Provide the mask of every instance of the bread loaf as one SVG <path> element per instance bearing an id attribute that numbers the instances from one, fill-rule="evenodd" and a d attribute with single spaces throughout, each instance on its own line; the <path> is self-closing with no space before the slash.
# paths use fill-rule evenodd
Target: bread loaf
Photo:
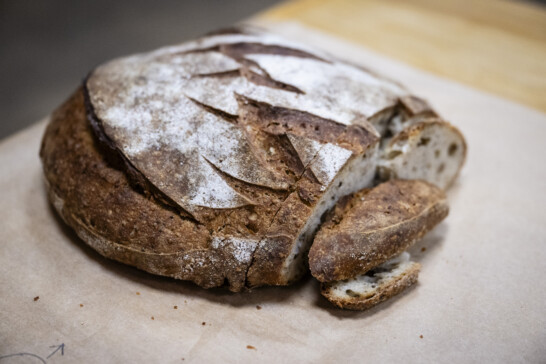
<path id="1" fill-rule="evenodd" d="M 81 86 L 51 117 L 40 151 L 50 198 L 57 211 L 85 242 L 105 256 L 156 274 L 192 281 L 206 288 L 225 285 L 233 291 L 265 285 L 287 285 L 304 275 L 306 256 L 323 216 L 343 197 L 372 186 L 377 177 L 381 138 L 387 136 L 393 118 L 406 119 L 415 114 L 432 112 L 426 102 L 413 96 L 402 86 L 367 70 L 345 63 L 325 53 L 258 31 L 242 29 L 209 35 L 187 43 L 110 61 L 93 70 Z"/>

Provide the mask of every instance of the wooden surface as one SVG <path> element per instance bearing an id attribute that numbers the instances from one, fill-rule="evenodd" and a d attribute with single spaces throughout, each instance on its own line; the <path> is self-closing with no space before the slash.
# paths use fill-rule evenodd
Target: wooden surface
<path id="1" fill-rule="evenodd" d="M 296 21 L 362 45 L 393 58 L 434 73 L 504 97 L 546 112 L 546 7 L 526 2 L 491 0 L 387 0 L 298 0 L 285 3 L 262 14 L 261 18 L 270 21 Z"/>

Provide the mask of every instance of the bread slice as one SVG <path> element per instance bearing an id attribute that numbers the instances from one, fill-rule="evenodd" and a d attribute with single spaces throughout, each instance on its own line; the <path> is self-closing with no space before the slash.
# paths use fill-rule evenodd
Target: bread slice
<path id="1" fill-rule="evenodd" d="M 317 233 L 309 253 L 309 264 L 312 275 L 321 282 L 338 281 L 351 278 L 364 273 L 400 254 L 443 220 L 448 215 L 448 207 L 445 194 L 441 189 L 427 182 L 419 180 L 390 180 L 371 189 L 367 189 L 342 199 Z"/>
<path id="2" fill-rule="evenodd" d="M 341 281 L 330 282 L 321 284 L 321 294 L 336 306 L 344 309 L 359 310 L 366 310 L 398 294 L 408 287 L 417 282 L 418 276 L 420 269 L 420 264 L 410 261 L 410 256 L 406 251 L 400 255 L 388 261 L 365 273 L 352 278 Z"/>
<path id="3" fill-rule="evenodd" d="M 408 179 L 422 179 L 434 184 L 445 190 L 453 183 L 460 171 L 465 160 L 467 147 L 464 138 L 458 129 L 443 120 L 435 118 L 427 118 L 417 122 L 408 122 L 408 126 L 390 139 L 382 149 L 378 170 L 380 179 L 385 180 L 393 178 Z"/>

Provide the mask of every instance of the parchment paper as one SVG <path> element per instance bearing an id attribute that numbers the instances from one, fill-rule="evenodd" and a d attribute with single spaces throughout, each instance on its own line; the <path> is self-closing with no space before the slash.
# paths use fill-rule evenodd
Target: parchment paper
<path id="1" fill-rule="evenodd" d="M 470 153 L 461 177 L 450 192 L 451 216 L 411 250 L 415 259 L 424 265 L 417 285 L 405 293 L 366 312 L 341 311 L 330 306 L 318 293 L 318 285 L 311 277 L 292 287 L 257 289 L 249 293 L 233 294 L 220 289 L 204 290 L 192 284 L 154 276 L 103 258 L 85 245 L 56 217 L 46 198 L 38 152 L 44 121 L 0 143 L 0 356 L 22 353 L 28 354 L 1 358 L 0 363 L 171 362 L 284 362 L 546 362 L 546 160 L 546 115 L 516 104 L 425 73 L 334 38 L 296 25 L 269 25 L 286 36 L 327 49 L 334 54 L 371 67 L 409 86 L 412 91 L 429 99 L 443 116 L 461 128 L 467 138 Z"/>

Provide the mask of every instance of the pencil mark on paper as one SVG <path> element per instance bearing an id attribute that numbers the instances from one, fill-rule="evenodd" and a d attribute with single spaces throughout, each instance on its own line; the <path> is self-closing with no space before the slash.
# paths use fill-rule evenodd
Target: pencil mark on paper
<path id="1" fill-rule="evenodd" d="M 56 349 L 52 352 L 44 359 L 36 354 L 24 352 L 5 355 L 1 355 L 0 357 L 0 361 L 4 359 L 7 359 L 13 357 L 20 357 L 35 358 L 41 362 L 42 363 L 46 364 L 47 362 L 46 360 L 53 356 L 53 355 L 59 351 L 60 351 L 61 356 L 64 356 L 64 351 L 65 345 L 66 344 L 62 343 L 59 345 L 54 345 L 50 346 L 50 348 L 54 348 Z"/>
<path id="2" fill-rule="evenodd" d="M 45 359 L 49 359 L 52 356 L 58 351 L 61 350 L 61 356 L 64 356 L 64 350 L 65 344 L 63 343 L 60 345 L 54 345 L 49 347 L 52 348 L 57 348 Z"/>
<path id="3" fill-rule="evenodd" d="M 12 357 L 20 356 L 21 357 L 33 357 L 39 360 L 43 363 L 46 364 L 46 360 L 35 354 L 22 352 L 23 353 L 18 353 L 0 356 L 0 360 L 6 359 Z"/>

